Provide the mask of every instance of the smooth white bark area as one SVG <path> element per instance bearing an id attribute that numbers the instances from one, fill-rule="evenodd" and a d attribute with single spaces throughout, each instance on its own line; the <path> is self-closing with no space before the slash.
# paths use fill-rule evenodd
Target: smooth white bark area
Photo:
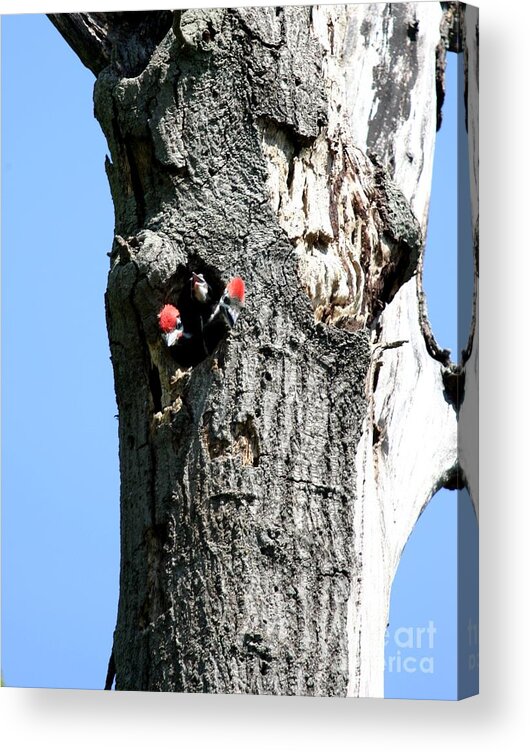
<path id="1" fill-rule="evenodd" d="M 442 365 L 428 354 L 419 323 L 415 280 L 410 280 L 401 290 L 382 316 L 382 334 L 373 340 L 372 375 L 378 370 L 377 386 L 371 395 L 372 407 L 358 451 L 358 494 L 357 526 L 362 526 L 360 555 L 363 563 L 360 609 L 352 626 L 352 643 L 360 645 L 360 666 L 350 659 L 350 691 L 354 695 L 382 697 L 384 692 L 384 635 L 388 619 L 389 600 L 392 584 L 402 551 L 422 510 L 439 487 L 440 480 L 457 462 L 457 424 L 454 408 L 443 398 Z M 396 347 L 386 348 L 396 342 L 404 342 Z"/>

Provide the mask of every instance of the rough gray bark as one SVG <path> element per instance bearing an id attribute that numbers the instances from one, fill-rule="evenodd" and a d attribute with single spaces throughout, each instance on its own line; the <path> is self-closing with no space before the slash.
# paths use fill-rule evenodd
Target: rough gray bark
<path id="1" fill-rule="evenodd" d="M 119 610 L 113 651 L 118 689 L 336 695 L 381 693 L 383 635 L 391 581 L 402 547 L 430 493 L 454 471 L 456 406 L 445 399 L 438 351 L 429 354 L 422 329 L 415 277 L 423 243 L 436 123 L 436 63 L 441 7 L 433 11 L 419 5 L 193 10 L 164 13 L 54 15 L 53 22 L 96 76 L 95 111 L 107 138 L 111 157 L 106 166 L 115 206 L 116 223 L 106 301 L 108 327 L 119 413 L 122 548 Z M 449 427 L 439 458 L 416 496 L 391 512 L 400 522 L 397 538 L 370 522 L 371 514 L 386 515 L 384 494 L 392 494 L 398 452 L 388 474 L 390 486 L 370 490 L 375 468 L 383 478 L 391 426 L 377 406 L 377 394 L 392 413 L 392 391 L 410 395 L 407 360 L 428 362 L 434 375 L 425 392 L 437 395 Z M 177 301 L 193 270 L 204 272 L 218 291 L 232 274 L 242 275 L 248 287 L 247 306 L 237 326 L 212 355 L 193 363 L 175 363 L 161 345 L 156 316 L 163 303 Z M 401 370 L 386 372 L 387 358 L 402 358 Z M 362 67 L 369 46 L 373 65 Z"/>

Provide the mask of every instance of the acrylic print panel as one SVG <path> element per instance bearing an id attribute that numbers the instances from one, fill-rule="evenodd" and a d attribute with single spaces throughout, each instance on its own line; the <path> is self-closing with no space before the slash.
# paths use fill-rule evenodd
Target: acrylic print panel
<path id="1" fill-rule="evenodd" d="M 2 31 L 4 326 L 3 682 L 11 686 L 84 687 L 192 692 L 415 697 L 455 699 L 477 692 L 478 656 L 476 550 L 478 490 L 476 462 L 477 302 L 477 11 L 469 6 L 428 3 L 165 11 L 130 14 L 3 17 Z M 30 299 L 47 332 L 61 332 L 23 347 L 17 332 L 33 330 L 34 316 L 16 303 Z M 19 233 L 30 203 L 39 229 L 39 252 Z M 40 362 L 38 400 L 32 400 L 34 363 Z"/>

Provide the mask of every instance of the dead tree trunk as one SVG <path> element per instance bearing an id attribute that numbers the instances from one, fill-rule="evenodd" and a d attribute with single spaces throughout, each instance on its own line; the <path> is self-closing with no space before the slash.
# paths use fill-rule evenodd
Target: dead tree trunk
<path id="1" fill-rule="evenodd" d="M 455 383 L 463 378 L 437 348 L 422 319 L 418 283 L 428 203 L 437 115 L 436 63 L 443 9 L 436 3 L 63 15 L 50 18 L 96 77 L 95 112 L 109 143 L 107 170 L 115 206 L 116 223 L 107 294 L 107 318 L 119 414 L 121 489 L 121 581 L 114 651 L 117 689 L 382 696 L 384 636 L 391 583 L 402 549 L 423 506 L 440 485 L 463 483 L 457 456 Z M 247 309 L 213 355 L 175 364 L 160 342 L 156 314 L 164 302 L 178 302 L 192 271 L 203 272 L 219 292 L 233 273 L 244 277 L 248 291 Z"/>

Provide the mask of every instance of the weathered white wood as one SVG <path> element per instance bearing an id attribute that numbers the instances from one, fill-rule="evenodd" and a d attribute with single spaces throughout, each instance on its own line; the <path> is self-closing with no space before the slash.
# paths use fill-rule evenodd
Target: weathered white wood
<path id="1" fill-rule="evenodd" d="M 358 452 L 358 477 L 359 507 L 357 511 L 358 524 L 363 530 L 360 553 L 363 563 L 360 610 L 353 625 L 353 643 L 360 645 L 360 667 L 354 660 L 350 661 L 350 691 L 361 696 L 384 696 L 384 635 L 387 622 L 391 587 L 402 551 L 422 510 L 457 463 L 457 425 L 454 407 L 445 400 L 442 378 L 442 364 L 428 354 L 418 319 L 417 293 L 414 279 L 403 286 L 382 317 L 381 335 L 373 338 L 372 375 L 378 369 L 377 387 L 368 386 L 372 410 L 368 415 Z M 404 343 L 392 348 L 394 342 Z"/>

